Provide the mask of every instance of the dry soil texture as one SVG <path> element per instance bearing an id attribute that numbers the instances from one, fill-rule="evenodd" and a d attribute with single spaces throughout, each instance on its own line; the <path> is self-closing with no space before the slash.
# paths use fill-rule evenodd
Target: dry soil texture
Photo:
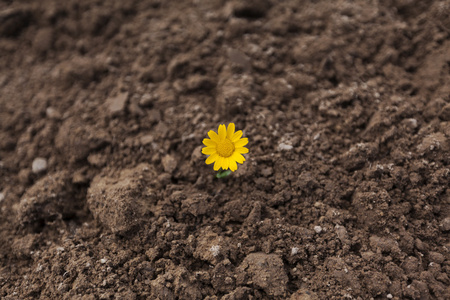
<path id="1" fill-rule="evenodd" d="M 319 1 L 307 0 L 261 0 L 107 1 L 67 0 L 15 1 L 1 0 L 0 13 L 0 299 L 427 299 L 450 299 L 450 141 L 450 1 L 390 0 Z M 208 131 L 232 121 L 250 140 L 246 163 L 227 179 L 217 180 L 199 149 Z"/>

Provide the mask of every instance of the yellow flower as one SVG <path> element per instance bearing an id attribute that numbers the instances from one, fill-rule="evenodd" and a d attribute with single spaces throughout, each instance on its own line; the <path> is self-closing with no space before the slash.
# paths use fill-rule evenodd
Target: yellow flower
<path id="1" fill-rule="evenodd" d="M 241 138 L 243 133 L 241 130 L 235 132 L 235 123 L 230 123 L 227 129 L 224 124 L 218 126 L 218 134 L 211 130 L 207 133 L 210 139 L 203 139 L 203 143 L 206 147 L 202 148 L 202 153 L 209 156 L 206 160 L 206 164 L 212 164 L 214 161 L 214 170 L 218 171 L 220 167 L 225 170 L 229 169 L 233 172 L 237 170 L 237 163 L 242 164 L 245 160 L 242 154 L 250 152 L 245 146 L 248 142 L 248 138 Z"/>

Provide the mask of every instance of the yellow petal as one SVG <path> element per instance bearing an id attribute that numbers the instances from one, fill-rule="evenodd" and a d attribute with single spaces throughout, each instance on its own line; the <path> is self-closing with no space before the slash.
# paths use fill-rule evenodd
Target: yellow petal
<path id="1" fill-rule="evenodd" d="M 214 165 L 214 170 L 216 171 L 220 170 L 218 169 L 221 168 L 223 160 L 223 157 L 219 156 L 218 157 Z"/>
<path id="2" fill-rule="evenodd" d="M 234 143 L 235 148 L 239 148 L 244 146 L 248 144 L 248 138 L 243 138 Z"/>
<path id="3" fill-rule="evenodd" d="M 222 168 L 223 170 L 227 170 L 229 166 L 229 159 L 228 157 L 223 159 Z"/>
<path id="4" fill-rule="evenodd" d="M 238 141 L 241 137 L 243 133 L 240 129 L 239 131 L 235 132 L 231 140 L 233 142 L 234 142 Z"/>
<path id="5" fill-rule="evenodd" d="M 244 154 L 249 152 L 248 148 L 244 147 L 238 147 L 240 148 L 236 148 L 235 151 L 239 153 Z"/>
<path id="6" fill-rule="evenodd" d="M 202 139 L 204 140 L 202 141 L 205 146 L 214 146 L 214 147 L 218 144 L 210 139 L 204 138 L 206 139 Z"/>
<path id="7" fill-rule="evenodd" d="M 206 159 L 206 164 L 208 164 L 208 165 L 213 163 L 214 162 L 215 162 L 218 157 L 218 153 L 217 155 L 216 153 L 211 155 Z"/>
<path id="8" fill-rule="evenodd" d="M 211 155 L 215 153 L 216 153 L 216 147 L 204 147 L 206 148 L 202 148 L 202 153 L 207 155 Z"/>
<path id="9" fill-rule="evenodd" d="M 227 137 L 231 140 L 234 134 L 235 130 L 235 125 L 234 123 L 230 123 L 228 124 L 227 133 Z"/>
<path id="10" fill-rule="evenodd" d="M 226 137 L 226 128 L 224 124 L 220 124 L 218 129 L 218 133 L 220 140 L 224 140 Z"/>
<path id="11" fill-rule="evenodd" d="M 208 135 L 212 141 L 216 142 L 216 143 L 220 141 L 219 137 L 217 133 L 211 130 L 208 133 Z"/>
<path id="12" fill-rule="evenodd" d="M 233 172 L 237 170 L 237 165 L 235 160 L 231 159 L 230 160 L 229 167 L 232 172 L 233 170 Z"/>
<path id="13" fill-rule="evenodd" d="M 232 155 L 231 160 L 232 158 L 232 160 L 237 162 L 241 164 L 245 161 L 245 158 L 240 154 L 236 152 Z"/>

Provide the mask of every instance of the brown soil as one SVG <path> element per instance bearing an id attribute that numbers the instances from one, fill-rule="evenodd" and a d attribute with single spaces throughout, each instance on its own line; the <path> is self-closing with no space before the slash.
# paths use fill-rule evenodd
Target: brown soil
<path id="1" fill-rule="evenodd" d="M 393 0 L 288 1 L 264 0 L 104 1 L 80 0 L 1 1 L 0 11 L 0 299 L 434 299 L 450 299 L 450 5 L 448 1 Z M 231 176 L 219 181 L 199 150 L 208 131 L 231 121 L 250 139 L 247 161 Z"/>

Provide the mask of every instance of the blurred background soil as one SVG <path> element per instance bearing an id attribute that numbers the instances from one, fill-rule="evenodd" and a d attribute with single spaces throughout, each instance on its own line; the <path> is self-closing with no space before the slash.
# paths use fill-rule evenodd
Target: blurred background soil
<path id="1" fill-rule="evenodd" d="M 311 0 L 111 1 L 75 0 L 0 1 L 0 299 L 450 299 L 450 187 L 450 3 L 446 1 L 395 0 L 315 1 Z M 250 141 L 246 163 L 225 180 L 217 180 L 200 149 L 208 131 L 233 121 Z"/>

